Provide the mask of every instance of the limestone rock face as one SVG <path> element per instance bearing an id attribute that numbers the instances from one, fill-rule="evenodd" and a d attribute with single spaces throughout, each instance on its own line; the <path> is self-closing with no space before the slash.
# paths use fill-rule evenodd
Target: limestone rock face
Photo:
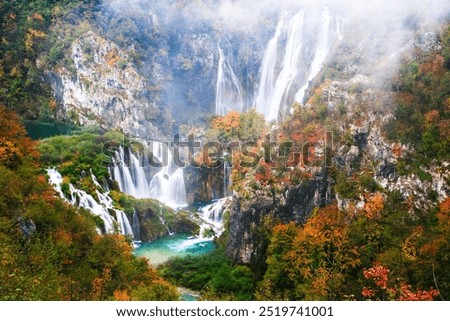
<path id="1" fill-rule="evenodd" d="M 324 173 L 318 173 L 313 179 L 296 186 L 292 186 L 288 188 L 280 195 L 274 196 L 273 194 L 262 191 L 257 191 L 253 196 L 248 199 L 243 199 L 235 196 L 230 207 L 229 234 L 226 250 L 227 254 L 236 262 L 244 264 L 249 264 L 253 266 L 262 266 L 267 246 L 267 241 L 266 233 L 276 224 L 294 221 L 298 223 L 304 223 L 315 207 L 320 207 L 329 203 L 332 199 L 330 186 L 330 182 Z"/>
<path id="2" fill-rule="evenodd" d="M 73 42 L 70 49 L 70 54 L 74 65 L 61 67 L 48 73 L 57 99 L 60 103 L 59 116 L 63 118 L 68 118 L 82 125 L 100 125 L 108 129 L 120 129 L 134 137 L 161 139 L 169 132 L 164 130 L 164 126 L 154 125 L 157 121 L 159 112 L 157 108 L 149 103 L 143 96 L 147 83 L 146 79 L 140 74 L 132 64 L 129 54 L 112 42 L 105 39 L 92 31 L 88 31 L 79 39 Z"/>

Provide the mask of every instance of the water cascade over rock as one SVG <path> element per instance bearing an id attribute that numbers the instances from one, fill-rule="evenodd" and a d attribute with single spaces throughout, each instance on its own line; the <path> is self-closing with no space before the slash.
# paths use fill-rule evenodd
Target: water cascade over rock
<path id="1" fill-rule="evenodd" d="M 156 199 L 173 208 L 178 208 L 186 205 L 186 193 L 184 179 L 183 168 L 179 168 L 174 164 L 172 155 L 168 149 L 164 150 L 164 144 L 157 142 L 152 142 L 152 156 L 154 162 L 162 164 L 165 158 L 168 160 L 166 165 L 159 168 L 161 168 L 156 174 L 152 175 L 149 169 L 150 166 L 145 155 L 141 155 L 128 151 L 128 165 L 126 161 L 125 152 L 122 146 L 115 153 L 115 157 L 112 158 L 113 165 L 110 169 L 111 175 L 117 182 L 121 191 L 137 198 L 149 198 Z M 168 157 L 163 157 L 165 152 Z"/>
<path id="2" fill-rule="evenodd" d="M 114 208 L 112 199 L 108 194 L 109 192 L 102 193 L 97 190 L 96 191 L 99 202 L 91 195 L 82 190 L 76 188 L 71 184 L 69 184 L 69 190 L 70 196 L 67 198 L 62 189 L 63 177 L 56 169 L 48 169 L 47 173 L 49 177 L 49 182 L 59 194 L 60 197 L 73 205 L 78 206 L 87 210 L 93 214 L 100 217 L 103 220 L 105 233 L 115 233 L 115 225 L 118 225 L 120 233 L 130 236 L 134 239 L 134 234 L 129 221 L 126 215 L 123 211 Z M 93 181 L 96 186 L 100 187 L 100 185 L 93 174 L 92 177 Z M 111 215 L 110 211 L 115 213 L 116 219 Z"/>
<path id="3" fill-rule="evenodd" d="M 218 72 L 216 87 L 216 98 L 215 102 L 216 114 L 222 116 L 231 111 L 236 111 L 241 112 L 244 106 L 241 85 L 238 78 L 234 72 L 230 64 L 227 60 L 220 46 L 218 49 L 219 53 Z"/>
<path id="4" fill-rule="evenodd" d="M 212 230 L 217 237 L 224 231 L 223 220 L 223 215 L 227 208 L 231 202 L 231 197 L 226 197 L 221 199 L 217 200 L 210 204 L 202 207 L 198 210 L 203 222 L 201 226 L 200 236 L 202 236 L 206 230 Z"/>
<path id="5" fill-rule="evenodd" d="M 269 41 L 264 54 L 260 70 L 260 78 L 258 88 L 255 97 L 255 103 L 257 110 L 263 114 L 267 120 L 275 120 L 285 115 L 290 111 L 290 107 L 294 101 L 304 103 L 306 91 L 310 83 L 318 74 L 333 44 L 340 36 L 342 20 L 338 17 L 332 17 L 328 10 L 324 7 L 319 26 L 305 17 L 308 13 L 302 10 L 291 17 L 286 14 L 280 19 L 273 38 Z M 313 36 L 317 34 L 317 39 Z"/>

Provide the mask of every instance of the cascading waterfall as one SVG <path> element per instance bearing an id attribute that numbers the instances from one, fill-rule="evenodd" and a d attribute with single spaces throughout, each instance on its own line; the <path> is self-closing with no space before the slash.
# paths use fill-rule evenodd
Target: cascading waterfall
<path id="1" fill-rule="evenodd" d="M 202 217 L 207 220 L 211 222 L 218 223 L 222 223 L 223 217 L 223 213 L 225 209 L 225 207 L 224 206 L 226 202 L 230 200 L 230 198 L 222 198 L 209 205 L 200 208 L 199 211 L 200 212 Z"/>
<path id="2" fill-rule="evenodd" d="M 325 8 L 322 13 L 320 34 L 317 47 L 314 56 L 314 58 L 311 64 L 309 74 L 305 83 L 295 95 L 295 99 L 297 102 L 304 103 L 305 94 L 310 82 L 315 78 L 320 71 L 325 60 L 333 44 L 335 39 L 341 37 L 340 30 L 341 19 L 337 18 L 335 22 L 337 26 L 333 27 L 332 24 L 332 18 L 327 8 Z"/>
<path id="3" fill-rule="evenodd" d="M 264 114 L 268 120 L 276 119 L 278 117 L 279 113 L 284 111 L 286 107 L 290 88 L 298 72 L 298 66 L 300 61 L 303 43 L 303 29 L 304 11 L 301 11 L 292 17 L 289 22 L 287 40 L 284 57 L 282 64 L 282 68 L 275 82 L 272 96 L 267 103 L 270 110 L 265 110 Z"/>
<path id="4" fill-rule="evenodd" d="M 122 233 L 125 235 L 134 235 L 133 230 L 126 215 L 123 211 L 116 210 L 116 214 L 118 223 L 121 228 Z"/>
<path id="5" fill-rule="evenodd" d="M 223 221 L 223 214 L 225 211 L 231 200 L 231 197 L 226 197 L 215 201 L 211 204 L 202 207 L 198 210 L 201 217 L 204 222 L 201 226 L 200 236 L 202 236 L 204 231 L 208 229 L 212 229 L 217 236 L 221 234 L 224 230 Z"/>
<path id="6" fill-rule="evenodd" d="M 49 182 L 59 194 L 61 198 L 75 206 L 78 206 L 87 210 L 93 214 L 100 217 L 104 223 L 105 233 L 115 233 L 115 222 L 119 227 L 119 232 L 134 238 L 134 234 L 128 219 L 126 215 L 123 211 L 115 209 L 113 205 L 113 201 L 108 194 L 110 192 L 100 193 L 97 189 L 96 191 L 99 202 L 97 202 L 93 196 L 82 190 L 76 189 L 71 183 L 69 186 L 70 199 L 63 193 L 62 188 L 63 179 L 61 174 L 55 169 L 48 169 L 47 173 L 49 177 Z M 95 176 L 91 173 L 92 180 L 97 187 L 101 187 Z M 110 213 L 110 211 L 115 212 L 116 220 Z"/>
<path id="7" fill-rule="evenodd" d="M 140 161 L 141 156 L 135 154 L 129 151 L 129 166 L 125 161 L 125 151 L 121 145 L 112 160 L 113 164 L 112 168 L 110 168 L 110 172 L 114 178 L 118 183 L 120 190 L 126 194 L 139 198 L 149 198 L 156 199 L 173 208 L 178 208 L 186 205 L 186 194 L 183 169 L 175 166 L 170 151 L 166 151 L 168 155 L 168 161 L 167 165 L 163 167 L 155 175 L 150 176 L 146 170 L 146 166 L 150 166 L 148 163 Z M 152 142 L 153 157 L 155 162 L 162 162 L 164 157 L 164 151 L 163 144 L 158 142 Z"/>
<path id="8" fill-rule="evenodd" d="M 160 215 L 159 213 L 158 217 L 162 225 L 165 226 L 166 229 L 169 235 L 172 235 L 170 236 L 174 235 L 174 233 L 170 231 L 169 227 L 167 226 L 165 221 L 162 215 L 162 211 L 160 211 Z"/>
<path id="9" fill-rule="evenodd" d="M 283 32 L 286 16 L 285 14 L 280 20 L 276 29 L 274 37 L 269 42 L 264 53 L 261 68 L 261 75 L 259 83 L 259 90 L 255 100 L 258 111 L 265 115 L 268 119 L 271 111 L 271 104 L 275 83 L 276 70 L 278 66 L 277 62 L 278 60 L 278 47 L 280 40 L 280 38 Z"/>
<path id="10" fill-rule="evenodd" d="M 307 13 L 303 10 L 289 18 L 286 14 L 281 18 L 276 29 L 275 34 L 266 47 L 261 66 L 259 86 L 255 98 L 256 109 L 263 114 L 267 120 L 275 120 L 286 115 L 291 104 L 296 101 L 304 104 L 305 94 L 311 81 L 317 76 L 330 50 L 336 39 L 340 39 L 342 19 L 338 17 L 332 18 L 328 10 L 324 7 L 319 26 L 311 31 L 305 33 L 306 25 L 311 22 L 305 18 Z M 311 34 L 318 34 L 317 39 L 312 38 Z"/>
<path id="11" fill-rule="evenodd" d="M 216 87 L 216 98 L 215 102 L 216 114 L 222 116 L 231 111 L 235 111 L 242 112 L 244 105 L 241 85 L 238 78 L 234 72 L 230 64 L 224 55 L 220 47 L 218 48 L 219 54 L 218 73 Z"/>

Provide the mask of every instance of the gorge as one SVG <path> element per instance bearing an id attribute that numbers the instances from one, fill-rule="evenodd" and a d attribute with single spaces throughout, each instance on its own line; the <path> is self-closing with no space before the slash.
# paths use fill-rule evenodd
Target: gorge
<path id="1" fill-rule="evenodd" d="M 31 292 L 38 299 L 54 299 L 59 292 L 62 299 L 173 299 L 178 297 L 173 285 L 194 290 L 207 300 L 344 300 L 387 299 L 422 298 L 448 297 L 448 215 L 450 186 L 449 99 L 450 59 L 449 4 L 431 0 L 403 4 L 385 0 L 362 4 L 348 0 L 320 1 L 173 0 L 91 1 L 65 0 L 66 7 L 46 0 L 36 0 L 27 7 L 12 1 L 3 12 L 0 107 L 4 132 L 0 128 L 0 187 L 7 197 L 0 197 L 0 236 L 10 243 L 3 251 L 14 251 L 17 262 L 3 262 L 6 272 L 21 262 L 39 265 L 59 281 L 49 293 Z M 40 136 L 36 142 L 29 141 L 8 112 L 13 111 L 32 124 L 66 124 L 69 129 Z M 386 269 L 390 287 L 378 288 L 368 274 Z M 55 261 L 38 260 L 40 250 L 44 245 L 54 252 Z M 23 271 L 28 284 L 34 276 L 32 269 Z M 116 265 L 107 248 L 119 258 Z M 73 277 L 75 286 L 66 281 Z"/>

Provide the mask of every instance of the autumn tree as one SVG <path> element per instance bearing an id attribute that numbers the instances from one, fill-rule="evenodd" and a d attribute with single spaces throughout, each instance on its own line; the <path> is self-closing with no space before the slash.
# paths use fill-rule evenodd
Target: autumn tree
<path id="1" fill-rule="evenodd" d="M 276 227 L 269 249 L 267 262 L 268 268 L 259 289 L 259 297 L 269 299 L 306 300 L 330 300 L 342 298 L 347 294 L 343 288 L 348 272 L 358 266 L 359 262 L 357 248 L 351 245 L 348 239 L 349 226 L 345 219 L 345 214 L 337 209 L 337 205 L 331 205 L 320 210 L 316 210 L 304 226 L 295 228 L 292 223 L 286 227 L 280 226 Z M 275 285 L 288 284 L 287 288 Z"/>
<path id="2" fill-rule="evenodd" d="M 370 284 L 362 289 L 362 296 L 370 300 L 388 300 L 411 301 L 431 301 L 440 294 L 438 291 L 432 288 L 429 290 L 421 290 L 413 291 L 410 285 L 403 281 L 393 281 L 389 274 L 390 270 L 376 262 L 371 268 L 363 270 L 364 278 L 368 280 Z"/>

